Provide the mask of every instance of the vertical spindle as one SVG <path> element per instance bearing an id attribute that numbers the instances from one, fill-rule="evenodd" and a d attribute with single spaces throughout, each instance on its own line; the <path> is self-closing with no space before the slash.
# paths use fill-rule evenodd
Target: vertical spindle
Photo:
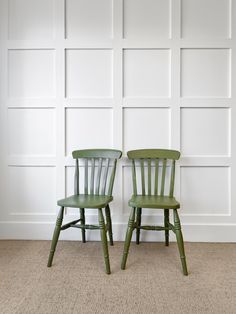
<path id="1" fill-rule="evenodd" d="M 161 194 L 159 195 L 163 196 L 164 194 L 165 184 L 166 170 L 166 166 L 167 160 L 165 159 L 167 158 L 163 159 L 162 169 L 162 173 L 161 188 Z"/>

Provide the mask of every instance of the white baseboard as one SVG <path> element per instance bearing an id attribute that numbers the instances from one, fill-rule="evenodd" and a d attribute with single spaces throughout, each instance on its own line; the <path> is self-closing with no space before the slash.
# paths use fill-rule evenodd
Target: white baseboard
<path id="1" fill-rule="evenodd" d="M 14 239 L 18 240 L 22 239 L 33 240 L 51 240 L 54 228 L 54 223 L 16 222 L 0 222 L 0 239 Z M 192 225 L 188 224 L 182 226 L 184 238 L 185 241 L 194 242 L 236 242 L 236 224 L 213 225 Z M 164 240 L 164 232 L 144 231 L 141 232 L 141 240 L 144 241 L 151 242 Z M 81 233 L 79 229 L 71 228 L 61 232 L 60 239 L 63 240 L 81 240 Z M 113 224 L 114 241 L 124 241 L 127 224 Z M 98 230 L 87 230 L 86 232 L 88 241 L 93 241 L 100 240 L 100 235 Z M 175 242 L 175 237 L 172 231 L 170 234 L 170 240 Z"/>

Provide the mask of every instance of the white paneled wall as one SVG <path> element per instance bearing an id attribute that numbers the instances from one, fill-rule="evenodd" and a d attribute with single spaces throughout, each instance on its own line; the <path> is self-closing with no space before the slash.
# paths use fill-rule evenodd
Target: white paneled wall
<path id="1" fill-rule="evenodd" d="M 126 156 L 127 150 L 138 148 L 173 148 L 181 151 L 182 155 L 176 170 L 176 195 L 183 205 L 180 211 L 186 240 L 195 241 L 236 241 L 236 117 L 236 2 L 232 0 L 0 0 L 0 148 L 0 194 L 1 200 L 0 223 L 0 238 L 50 239 L 57 212 L 56 200 L 73 193 L 73 176 L 74 166 L 71 153 L 74 149 L 101 147 L 122 149 L 124 155 L 118 166 L 112 208 L 115 240 L 123 240 L 129 212 L 127 202 L 132 192 L 131 181 L 131 168 Z M 146 210 L 143 218 L 148 222 L 162 222 L 162 211 Z M 65 239 L 81 239 L 79 230 L 68 230 L 61 235 Z M 161 233 L 142 233 L 142 240 L 162 240 Z M 65 220 L 74 219 L 77 213 L 76 209 L 67 209 Z M 88 221 L 97 222 L 96 210 L 88 210 Z M 88 232 L 88 239 L 100 239 L 97 232 Z"/>

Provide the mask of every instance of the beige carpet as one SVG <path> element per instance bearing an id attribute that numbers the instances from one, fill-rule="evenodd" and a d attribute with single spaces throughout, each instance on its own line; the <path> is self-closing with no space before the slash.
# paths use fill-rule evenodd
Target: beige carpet
<path id="1" fill-rule="evenodd" d="M 110 256 L 112 271 L 111 275 L 105 275 L 100 242 L 92 242 L 82 244 L 78 242 L 59 242 L 53 265 L 50 269 L 46 267 L 48 253 L 50 245 L 50 241 L 0 241 L 0 314 L 55 313 L 158 313 L 236 313 L 236 244 L 228 244 L 186 243 L 186 252 L 189 269 L 189 276 L 185 278 L 182 274 L 176 244 L 171 242 L 169 249 L 161 243 L 142 243 L 138 246 L 132 243 L 126 271 L 120 271 L 120 261 L 123 247 L 123 243 L 115 243 L 115 247 L 110 247 Z"/>

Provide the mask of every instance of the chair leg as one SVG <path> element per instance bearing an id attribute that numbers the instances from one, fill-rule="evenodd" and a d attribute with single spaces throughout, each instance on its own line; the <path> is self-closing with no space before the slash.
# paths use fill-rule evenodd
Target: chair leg
<path id="1" fill-rule="evenodd" d="M 111 219 L 110 208 L 108 204 L 105 209 L 106 220 L 107 224 L 108 231 L 110 243 L 111 246 L 113 246 L 113 240 L 112 225 L 112 221 Z"/>
<path id="2" fill-rule="evenodd" d="M 58 215 L 54 232 L 51 244 L 50 254 L 49 255 L 47 267 L 51 267 L 53 259 L 57 244 L 61 229 L 62 221 L 63 221 L 64 207 L 61 207 L 59 212 Z"/>
<path id="3" fill-rule="evenodd" d="M 137 222 L 136 237 L 136 244 L 139 244 L 140 242 L 140 230 L 141 229 L 137 228 L 141 226 L 141 222 L 142 208 L 137 208 Z"/>
<path id="4" fill-rule="evenodd" d="M 169 220 L 169 209 L 165 209 L 164 212 L 164 225 L 167 229 L 168 226 Z M 169 230 L 165 230 L 165 245 L 168 246 L 169 246 Z"/>
<path id="5" fill-rule="evenodd" d="M 80 208 L 80 214 L 81 224 L 83 224 L 84 226 L 85 222 L 85 215 L 84 208 Z M 81 229 L 82 237 L 82 242 L 84 243 L 86 242 L 85 229 Z"/>
<path id="6" fill-rule="evenodd" d="M 111 273 L 110 268 L 109 256 L 108 247 L 106 231 L 106 228 L 103 214 L 102 209 L 103 208 L 99 208 L 98 211 L 99 226 L 100 228 L 101 238 L 103 249 L 105 263 L 106 269 L 106 273 L 109 274 Z"/>
<path id="7" fill-rule="evenodd" d="M 183 238 L 182 234 L 180 221 L 178 213 L 176 209 L 174 209 L 174 220 L 175 230 L 178 247 L 181 260 L 183 272 L 183 274 L 187 276 L 188 274 L 186 260 L 184 246 Z"/>
<path id="8" fill-rule="evenodd" d="M 130 244 L 132 236 L 132 235 L 134 228 L 135 212 L 135 208 L 133 208 L 131 209 L 131 213 L 130 215 L 127 229 L 125 242 L 124 247 L 123 255 L 122 259 L 121 268 L 122 269 L 124 270 L 126 266 L 126 263 L 129 251 Z"/>

